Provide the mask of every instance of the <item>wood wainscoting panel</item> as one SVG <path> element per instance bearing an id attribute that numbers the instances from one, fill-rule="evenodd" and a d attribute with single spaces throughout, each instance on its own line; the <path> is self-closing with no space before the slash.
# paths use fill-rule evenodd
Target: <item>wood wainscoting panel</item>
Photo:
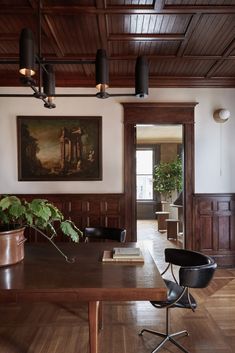
<path id="1" fill-rule="evenodd" d="M 211 217 L 206 216 L 202 216 L 200 219 L 200 223 L 199 232 L 200 236 L 198 237 L 199 247 L 200 249 L 209 250 L 213 250 L 214 246 L 213 241 L 213 222 Z M 205 234 L 207 234 L 206 238 L 205 235 Z"/>
<path id="2" fill-rule="evenodd" d="M 221 250 L 228 250 L 228 251 L 232 249 L 231 246 L 231 225 L 230 227 L 231 221 L 231 217 L 229 216 L 218 216 L 218 235 L 219 233 L 218 242 L 218 248 Z"/>
<path id="3" fill-rule="evenodd" d="M 213 256 L 216 260 L 219 266 L 235 266 L 235 206 L 234 208 L 235 200 L 235 194 L 194 194 L 194 250 L 201 251 Z"/>
<path id="4" fill-rule="evenodd" d="M 32 200 L 34 198 L 42 198 L 48 200 L 54 204 L 63 212 L 65 219 L 71 219 L 76 225 L 81 230 L 88 226 L 93 227 L 103 226 L 106 227 L 125 227 L 124 210 L 124 194 L 19 194 L 18 197 L 28 200 Z M 44 238 L 31 229 L 27 229 L 27 237 L 30 242 L 35 242 L 44 241 Z M 68 237 L 58 233 L 57 241 L 67 241 Z M 131 239 L 131 236 L 127 234 L 127 239 Z"/>

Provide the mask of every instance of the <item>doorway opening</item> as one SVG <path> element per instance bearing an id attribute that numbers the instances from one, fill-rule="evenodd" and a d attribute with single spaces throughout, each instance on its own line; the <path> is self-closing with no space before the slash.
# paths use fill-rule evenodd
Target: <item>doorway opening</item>
<path id="1" fill-rule="evenodd" d="M 136 222 L 136 143 L 135 128 L 137 124 L 181 124 L 183 128 L 184 154 L 184 191 L 183 195 L 184 213 L 184 248 L 193 250 L 195 246 L 194 223 L 193 205 L 194 183 L 194 110 L 197 102 L 163 102 L 153 103 L 147 102 L 145 103 L 122 103 L 124 110 L 124 200 L 124 207 L 125 227 L 127 230 L 127 241 L 137 241 Z"/>
<path id="2" fill-rule="evenodd" d="M 136 217 L 137 227 L 137 241 L 151 240 L 154 236 L 158 241 L 158 245 L 165 247 L 172 244 L 177 247 L 183 247 L 184 241 L 184 223 L 183 200 L 182 195 L 184 182 L 183 179 L 183 128 L 181 124 L 136 124 Z"/>

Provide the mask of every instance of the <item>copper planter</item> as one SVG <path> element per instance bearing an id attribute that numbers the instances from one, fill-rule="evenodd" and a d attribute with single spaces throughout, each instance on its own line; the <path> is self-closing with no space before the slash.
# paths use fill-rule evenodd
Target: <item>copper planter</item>
<path id="1" fill-rule="evenodd" d="M 5 266 L 15 264 L 23 260 L 24 256 L 24 242 L 27 240 L 24 236 L 24 229 L 26 228 L 21 228 L 14 230 L 0 231 L 0 266 Z"/>

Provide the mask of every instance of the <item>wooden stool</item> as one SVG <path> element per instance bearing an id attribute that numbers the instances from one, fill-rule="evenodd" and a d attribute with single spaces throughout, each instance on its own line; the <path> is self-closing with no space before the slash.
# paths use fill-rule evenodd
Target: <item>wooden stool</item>
<path id="1" fill-rule="evenodd" d="M 158 211 L 160 212 L 155 212 L 156 216 L 157 216 L 158 226 L 158 231 L 164 231 L 168 228 L 167 227 L 166 221 L 169 216 L 169 212 Z"/>
<path id="2" fill-rule="evenodd" d="M 165 201 L 161 201 L 157 203 L 156 207 L 156 211 L 159 212 L 168 212 L 169 210 L 169 202 Z"/>
<path id="3" fill-rule="evenodd" d="M 179 220 L 173 219 L 166 219 L 167 227 L 167 239 L 172 239 L 177 240 L 178 230 L 178 228 Z"/>

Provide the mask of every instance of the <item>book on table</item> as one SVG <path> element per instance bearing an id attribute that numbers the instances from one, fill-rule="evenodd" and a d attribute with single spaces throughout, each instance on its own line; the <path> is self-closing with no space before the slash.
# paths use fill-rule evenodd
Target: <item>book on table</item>
<path id="1" fill-rule="evenodd" d="M 138 248 L 115 248 L 112 250 L 108 250 L 104 251 L 102 261 L 105 262 L 131 262 L 144 263 L 144 258 L 142 253 L 140 249 Z"/>
<path id="2" fill-rule="evenodd" d="M 122 247 L 118 248 L 116 247 L 114 248 L 113 249 L 113 258 L 118 258 L 131 257 L 138 257 L 142 255 L 140 248 L 134 248 Z"/>

